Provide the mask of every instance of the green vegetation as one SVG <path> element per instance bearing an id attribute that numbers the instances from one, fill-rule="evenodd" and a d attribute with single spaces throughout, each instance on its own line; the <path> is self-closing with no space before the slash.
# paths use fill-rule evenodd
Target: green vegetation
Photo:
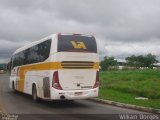
<path id="1" fill-rule="evenodd" d="M 7 64 L 0 64 L 0 70 L 6 70 L 7 66 Z"/>
<path id="2" fill-rule="evenodd" d="M 156 108 L 160 109 L 160 70 L 131 70 L 129 71 L 101 71 L 100 74 L 101 85 L 100 90 L 100 98 L 107 99 L 119 102 L 138 105 L 148 107 Z M 147 100 L 136 100 L 135 97 L 145 97 L 150 98 Z"/>
<path id="3" fill-rule="evenodd" d="M 112 66 L 117 66 L 117 61 L 113 59 L 115 58 L 113 57 L 106 57 L 108 56 L 104 57 L 104 59 L 105 60 L 101 61 L 100 65 L 102 70 L 107 70 Z"/>
<path id="4" fill-rule="evenodd" d="M 153 68 L 153 64 L 158 62 L 158 60 L 156 60 L 156 56 L 149 53 L 150 54 L 145 55 L 141 55 L 137 56 L 133 55 L 129 57 L 126 58 L 127 62 L 128 67 L 129 66 L 133 66 L 137 68 L 144 67 Z"/>
<path id="5" fill-rule="evenodd" d="M 125 66 L 125 69 L 131 69 L 135 68 L 135 69 L 143 67 L 144 68 L 153 68 L 155 62 L 156 63 L 159 61 L 156 58 L 156 56 L 151 54 L 150 52 L 149 54 L 145 55 L 141 55 L 137 56 L 133 55 L 125 58 L 126 62 L 122 63 L 125 64 L 122 66 Z M 117 59 L 116 61 L 114 57 L 111 57 L 105 56 L 103 60 L 100 62 L 101 70 L 105 71 L 106 70 L 118 70 L 118 67 L 117 66 L 121 63 L 118 63 Z"/>

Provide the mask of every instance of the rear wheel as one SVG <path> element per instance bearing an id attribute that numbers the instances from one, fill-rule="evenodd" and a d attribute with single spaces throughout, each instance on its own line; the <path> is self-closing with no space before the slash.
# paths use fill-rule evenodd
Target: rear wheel
<path id="1" fill-rule="evenodd" d="M 32 92 L 32 98 L 34 102 L 39 102 L 39 99 L 37 95 L 37 89 L 35 85 L 33 85 Z"/>

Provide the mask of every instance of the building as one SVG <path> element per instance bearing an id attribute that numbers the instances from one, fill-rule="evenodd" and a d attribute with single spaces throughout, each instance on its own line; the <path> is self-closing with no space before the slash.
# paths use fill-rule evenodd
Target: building
<path id="1" fill-rule="evenodd" d="M 156 69 L 160 69 L 160 63 L 155 63 L 154 65 L 153 63 L 153 68 Z"/>
<path id="2" fill-rule="evenodd" d="M 114 59 L 116 60 L 118 65 L 117 64 L 118 69 L 122 70 L 126 65 L 127 61 L 123 59 Z"/>

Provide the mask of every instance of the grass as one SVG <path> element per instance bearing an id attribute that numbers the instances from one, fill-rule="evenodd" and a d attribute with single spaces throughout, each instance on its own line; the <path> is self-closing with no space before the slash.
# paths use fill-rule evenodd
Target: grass
<path id="1" fill-rule="evenodd" d="M 101 85 L 100 90 L 100 98 L 107 99 L 119 102 L 130 104 L 138 105 L 142 106 L 155 108 L 160 109 L 160 70 L 132 70 L 128 71 L 101 71 L 100 74 Z M 148 99 L 150 100 L 136 100 L 135 97 L 140 97 L 138 96 L 150 98 Z"/>

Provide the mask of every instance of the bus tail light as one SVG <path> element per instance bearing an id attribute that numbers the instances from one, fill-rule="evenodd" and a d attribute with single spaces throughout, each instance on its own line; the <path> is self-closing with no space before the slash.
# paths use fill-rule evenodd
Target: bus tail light
<path id="1" fill-rule="evenodd" d="M 96 76 L 96 80 L 94 85 L 93 88 L 95 88 L 99 87 L 99 71 L 97 71 Z"/>
<path id="2" fill-rule="evenodd" d="M 59 82 L 58 71 L 55 71 L 53 75 L 52 87 L 53 87 L 59 90 L 62 90 L 62 88 Z"/>

